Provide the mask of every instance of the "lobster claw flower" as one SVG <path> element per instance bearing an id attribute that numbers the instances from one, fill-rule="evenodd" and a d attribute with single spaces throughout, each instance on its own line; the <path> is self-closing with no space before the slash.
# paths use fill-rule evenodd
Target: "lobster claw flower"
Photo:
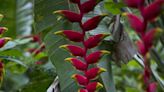
<path id="1" fill-rule="evenodd" d="M 0 27 L 0 35 L 4 33 L 4 32 L 8 30 L 6 27 Z"/>
<path id="2" fill-rule="evenodd" d="M 0 38 L 0 48 L 2 48 L 7 42 L 11 40 L 11 38 L 7 37 L 3 37 L 5 38 Z"/>
<path id="3" fill-rule="evenodd" d="M 80 4 L 80 0 L 68 0 L 73 3 Z"/>
<path id="4" fill-rule="evenodd" d="M 150 83 L 147 88 L 146 91 L 147 92 L 156 92 L 157 87 L 157 83 L 155 82 L 151 83 Z"/>
<path id="5" fill-rule="evenodd" d="M 156 29 L 151 29 L 151 30 L 147 32 L 143 38 L 144 43 L 146 47 L 147 48 L 148 48 L 152 47 L 153 43 L 153 40 L 155 40 L 155 38 L 159 36 L 162 31 L 162 29 L 158 28 L 154 28 Z"/>
<path id="6" fill-rule="evenodd" d="M 96 5 L 103 0 L 89 0 L 85 2 L 81 5 L 81 9 L 82 13 L 87 13 L 93 10 Z"/>
<path id="7" fill-rule="evenodd" d="M 71 77 L 77 81 L 79 85 L 86 86 L 88 84 L 89 80 L 87 79 L 88 78 L 79 74 L 75 74 Z"/>
<path id="8" fill-rule="evenodd" d="M 80 22 L 82 20 L 82 16 L 81 15 L 68 10 L 58 10 L 53 13 L 56 13 L 60 14 L 67 18 L 70 22 Z"/>
<path id="9" fill-rule="evenodd" d="M 87 89 L 79 89 L 78 92 L 88 92 Z"/>
<path id="10" fill-rule="evenodd" d="M 164 5 L 164 0 L 157 0 L 151 4 L 143 9 L 142 13 L 142 17 L 143 16 L 145 20 L 150 21 L 154 20 L 162 11 L 162 5 Z M 152 11 L 153 11 L 153 12 L 152 13 Z"/>
<path id="11" fill-rule="evenodd" d="M 86 71 L 88 67 L 87 64 L 78 59 L 74 58 L 66 58 L 65 61 L 71 62 L 73 66 L 77 69 L 81 71 Z"/>
<path id="12" fill-rule="evenodd" d="M 125 4 L 129 7 L 134 8 L 139 8 L 144 6 L 144 4 L 145 0 L 123 0 Z"/>
<path id="13" fill-rule="evenodd" d="M 84 49 L 78 46 L 72 45 L 63 45 L 58 48 L 63 48 L 67 50 L 74 56 L 79 56 L 83 57 L 85 52 Z"/>
<path id="14" fill-rule="evenodd" d="M 101 83 L 97 82 L 93 82 L 89 83 L 86 87 L 88 91 L 89 92 L 95 92 L 102 88 L 103 86 Z"/>
<path id="15" fill-rule="evenodd" d="M 108 34 L 98 34 L 90 37 L 84 42 L 85 46 L 86 47 L 90 49 L 91 48 L 93 48 L 100 44 L 100 42 L 106 37 L 110 35 Z"/>
<path id="16" fill-rule="evenodd" d="M 63 31 L 59 31 L 54 33 L 57 35 L 62 35 L 69 39 L 70 41 L 79 42 L 83 41 L 83 34 L 82 34 L 78 32 L 76 32 L 72 30 L 65 30 Z"/>
<path id="17" fill-rule="evenodd" d="M 94 68 L 92 68 L 89 70 L 85 72 L 85 76 L 89 79 L 94 79 L 103 72 L 107 71 L 106 70 L 106 69 L 98 67 Z"/>
<path id="18" fill-rule="evenodd" d="M 145 46 L 142 40 L 138 40 L 136 43 L 139 51 L 141 55 L 142 54 L 144 57 L 148 51 L 145 47 Z"/>
<path id="19" fill-rule="evenodd" d="M 130 21 L 130 25 L 138 34 L 143 35 L 146 27 L 148 25 L 144 24 L 143 20 L 142 20 L 135 15 L 133 14 L 128 13 L 124 13 L 121 15 L 129 17 L 128 18 L 129 23 Z"/>
<path id="20" fill-rule="evenodd" d="M 100 50 L 102 51 L 97 51 L 90 54 L 86 57 L 86 60 L 88 64 L 93 64 L 98 62 L 104 54 L 110 54 L 110 52 L 105 50 Z"/>
<path id="21" fill-rule="evenodd" d="M 108 15 L 106 14 L 101 14 L 103 15 L 99 15 L 92 18 L 86 21 L 82 26 L 84 31 L 87 31 L 95 29 L 103 18 Z"/>

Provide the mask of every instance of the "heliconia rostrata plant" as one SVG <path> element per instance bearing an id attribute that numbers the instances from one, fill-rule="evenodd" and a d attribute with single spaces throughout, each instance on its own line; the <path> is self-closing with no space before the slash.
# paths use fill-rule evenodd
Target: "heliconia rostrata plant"
<path id="1" fill-rule="evenodd" d="M 1 39 L 1 35 L 2 36 L 4 32 L 8 30 L 6 27 L 0 27 L 0 48 L 1 48 L 10 40 L 12 39 L 8 37 L 2 37 Z M 4 65 L 1 59 L 0 60 L 0 84 L 2 82 L 3 78 L 4 69 Z M 3 17 L 4 16 L 0 14 L 0 22 L 2 19 Z"/>
<path id="2" fill-rule="evenodd" d="M 82 20 L 83 16 L 87 13 L 93 10 L 96 5 L 103 0 L 89 0 L 83 3 L 80 2 L 80 0 L 70 0 L 70 2 L 77 4 L 79 9 L 80 13 L 76 13 L 68 10 L 59 10 L 54 12 L 62 15 L 67 18 L 70 22 L 74 22 L 79 23 L 79 27 L 80 26 L 82 31 L 80 32 L 79 32 L 72 30 L 64 30 L 56 32 L 54 33 L 57 35 L 61 35 L 65 37 L 71 41 L 75 42 L 82 43 L 83 46 L 69 45 L 63 45 L 59 47 L 62 48 L 63 48 L 70 52 L 73 57 L 71 58 L 66 58 L 65 61 L 67 61 L 71 63 L 78 71 L 81 71 L 81 74 L 76 74 L 72 75 L 72 78 L 82 87 L 77 91 L 80 92 L 95 92 L 104 86 L 101 83 L 96 81 L 96 79 L 102 72 L 107 71 L 103 68 L 97 67 L 96 66 L 91 68 L 89 66 L 93 65 L 93 64 L 97 63 L 104 54 L 108 54 L 111 53 L 105 50 L 96 51 L 89 54 L 88 55 L 89 50 L 99 45 L 104 38 L 110 35 L 108 34 L 99 34 L 91 36 L 88 39 L 86 36 L 86 32 L 90 31 L 96 28 L 100 22 L 106 15 L 104 14 L 95 16 L 89 19 L 85 22 L 83 24 Z"/>
<path id="3" fill-rule="evenodd" d="M 145 6 L 145 0 L 124 0 L 124 3 L 129 7 L 134 8 L 139 10 L 142 18 L 139 17 L 133 14 L 127 13 L 123 13 L 123 15 L 127 16 L 130 24 L 131 26 L 136 32 L 140 37 L 141 38 L 137 43 L 139 51 L 143 56 L 144 58 L 144 64 L 145 64 L 143 77 L 146 88 L 146 92 L 156 92 L 157 84 L 156 82 L 152 82 L 151 77 L 150 60 L 149 50 L 150 50 L 153 45 L 153 40 L 159 36 L 159 33 L 161 33 L 162 29 L 158 28 L 160 27 L 149 29 L 148 28 L 148 23 L 153 22 L 154 22 L 157 17 L 158 16 L 160 15 L 162 11 L 162 7 L 164 6 L 164 0 L 156 0 L 149 5 Z"/>

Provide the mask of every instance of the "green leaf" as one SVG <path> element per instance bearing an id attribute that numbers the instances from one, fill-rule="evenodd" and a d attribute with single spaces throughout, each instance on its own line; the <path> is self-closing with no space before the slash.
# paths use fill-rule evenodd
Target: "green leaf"
<path id="1" fill-rule="evenodd" d="M 119 2 L 120 3 L 110 2 L 105 2 L 105 6 L 104 4 L 105 9 L 106 9 L 111 13 L 115 15 L 120 14 L 122 13 L 121 8 L 125 6 L 123 3 Z"/>
<path id="2" fill-rule="evenodd" d="M 35 5 L 34 9 L 35 19 L 34 17 L 35 23 L 35 28 L 36 32 L 40 32 L 50 27 L 54 26 L 54 24 L 57 24 L 56 18 L 54 14 L 53 15 L 53 11 L 63 9 L 68 9 L 68 4 L 67 2 L 69 1 L 65 0 L 36 0 L 34 1 Z"/>

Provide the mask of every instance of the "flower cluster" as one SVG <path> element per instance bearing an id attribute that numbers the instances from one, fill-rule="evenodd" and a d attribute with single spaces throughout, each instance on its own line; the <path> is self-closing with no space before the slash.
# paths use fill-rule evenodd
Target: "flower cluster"
<path id="1" fill-rule="evenodd" d="M 12 39 L 8 37 L 1 37 L 4 33 L 4 32 L 8 30 L 6 27 L 0 27 L 0 48 L 1 48 L 10 40 Z M 2 60 L 0 60 L 0 81 L 1 83 L 3 79 L 3 75 L 4 71 L 3 73 L 4 69 L 4 66 Z M 0 22 L 1 20 L 3 17 L 4 16 L 0 14 Z"/>
<path id="2" fill-rule="evenodd" d="M 154 22 L 158 15 L 162 12 L 162 8 L 164 4 L 164 0 L 155 0 L 154 2 L 147 6 L 145 6 L 145 0 L 124 0 L 124 3 L 129 7 L 138 9 L 140 11 L 142 18 L 140 18 L 137 16 L 133 14 L 127 13 L 122 14 L 128 16 L 128 19 L 132 28 L 136 31 L 136 33 L 140 36 L 141 40 L 137 41 L 138 48 L 140 53 L 143 55 L 145 63 L 144 74 L 143 73 L 144 81 L 145 85 L 146 83 L 146 92 L 155 92 L 156 90 L 156 84 L 155 82 L 151 82 L 151 72 L 149 62 L 150 64 L 149 59 L 150 59 L 149 54 L 148 55 L 150 49 L 153 45 L 153 41 L 159 34 L 162 30 L 161 29 L 157 27 L 158 28 L 149 29 L 149 31 L 147 27 L 149 22 Z"/>
<path id="3" fill-rule="evenodd" d="M 81 71 L 81 74 L 76 74 L 72 75 L 72 78 L 82 87 L 77 91 L 80 92 L 95 92 L 99 89 L 103 87 L 103 85 L 95 80 L 102 72 L 106 71 L 105 69 L 98 67 L 94 67 L 90 68 L 89 66 L 93 65 L 93 64 L 97 63 L 104 54 L 108 54 L 111 53 L 105 50 L 96 51 L 89 54 L 88 55 L 89 50 L 99 45 L 104 38 L 108 36 L 108 34 L 99 34 L 91 36 L 88 39 L 86 36 L 86 32 L 90 31 L 96 28 L 100 22 L 106 15 L 104 14 L 95 16 L 89 19 L 85 22 L 83 24 L 82 20 L 83 16 L 87 13 L 93 10 L 96 5 L 103 0 L 89 0 L 83 3 L 80 2 L 80 0 L 70 0 L 72 3 L 77 4 L 80 11 L 80 13 L 76 13 L 68 10 L 59 10 L 54 12 L 60 14 L 63 16 L 67 18 L 70 22 L 74 22 L 79 23 L 79 27 L 80 26 L 82 31 L 80 32 L 78 32 L 74 30 L 64 30 L 56 32 L 54 33 L 57 35 L 61 35 L 65 37 L 71 41 L 79 43 L 82 43 L 83 46 L 69 45 L 71 44 L 59 46 L 61 47 L 59 48 L 63 48 L 70 52 L 73 57 L 71 58 L 66 58 L 65 61 L 67 61 L 71 63 L 74 67 L 76 69 L 79 71 Z"/>

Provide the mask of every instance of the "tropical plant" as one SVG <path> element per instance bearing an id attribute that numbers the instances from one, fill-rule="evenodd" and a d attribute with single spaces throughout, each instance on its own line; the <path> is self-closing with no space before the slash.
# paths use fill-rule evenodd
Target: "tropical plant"
<path id="1" fill-rule="evenodd" d="M 163 92 L 164 88 L 163 74 L 164 58 L 164 14 L 163 10 L 164 0 L 0 0 L 0 13 L 4 14 L 4 19 L 1 21 L 0 34 L 4 33 L 0 38 L 0 64 L 0 73 L 1 87 L 0 91 L 5 92 L 78 92 L 146 92 Z M 2 39 L 8 37 L 12 37 L 11 41 L 7 42 Z M 8 31 L 3 31 L 7 29 L 8 27 Z"/>

